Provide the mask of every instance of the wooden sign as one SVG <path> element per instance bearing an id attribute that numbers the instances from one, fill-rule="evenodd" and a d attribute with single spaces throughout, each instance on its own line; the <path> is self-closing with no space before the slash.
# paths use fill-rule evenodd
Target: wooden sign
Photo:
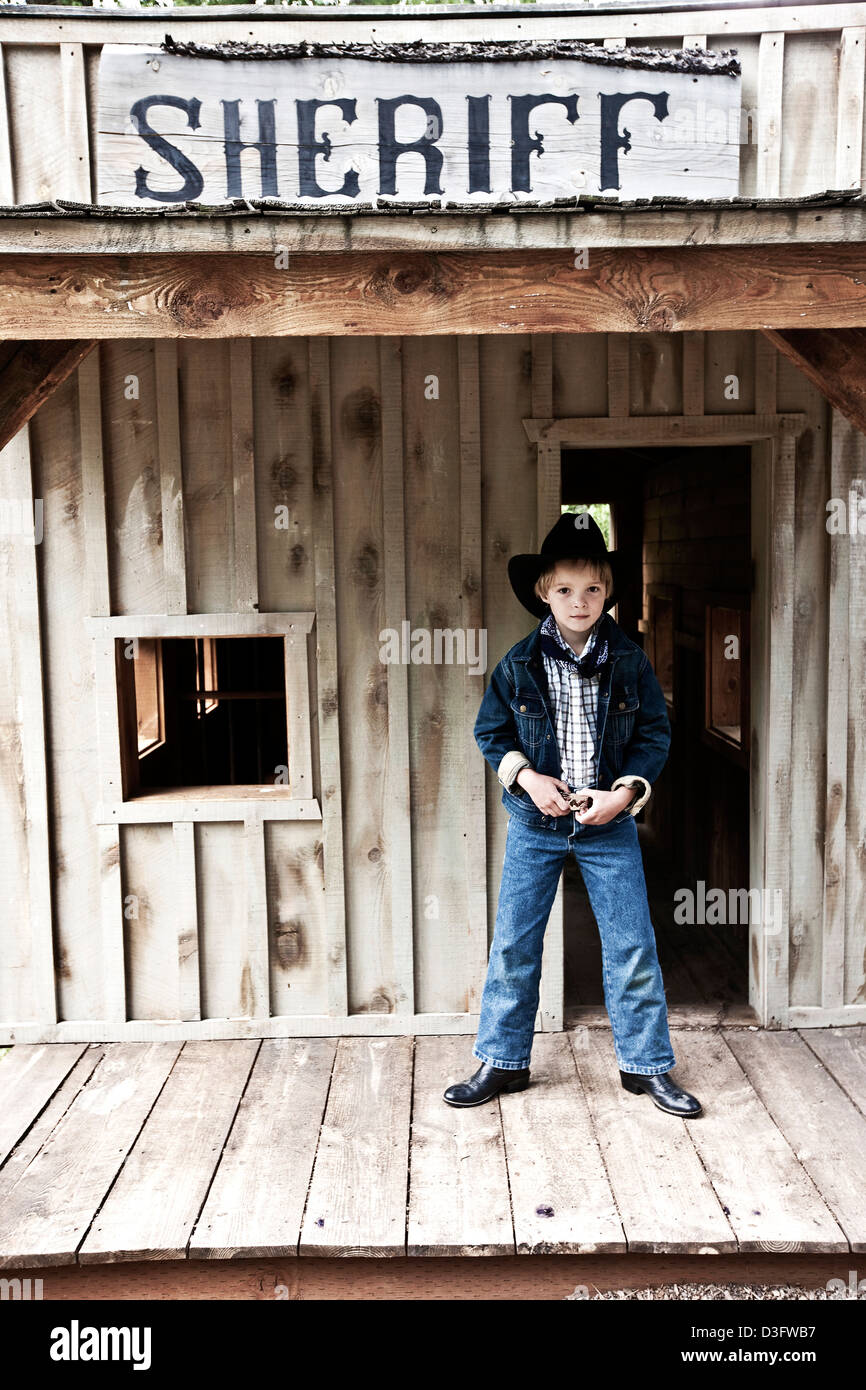
<path id="1" fill-rule="evenodd" d="M 613 50 L 578 42 L 549 45 L 555 56 L 501 56 L 545 49 L 537 44 L 431 44 L 429 59 L 419 45 L 306 45 L 307 52 L 324 49 L 325 57 L 219 57 L 140 46 L 104 45 L 100 59 L 97 164 L 98 202 L 119 205 L 219 204 L 234 198 L 269 199 L 349 210 L 378 202 L 496 205 L 534 203 L 593 194 L 625 200 L 663 195 L 696 198 L 736 196 L 739 190 L 740 66 L 730 55 L 656 50 Z"/>

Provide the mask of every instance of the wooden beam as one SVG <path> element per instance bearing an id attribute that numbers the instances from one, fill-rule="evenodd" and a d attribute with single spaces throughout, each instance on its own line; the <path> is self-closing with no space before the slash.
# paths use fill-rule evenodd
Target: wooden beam
<path id="1" fill-rule="evenodd" d="M 168 212 L 91 215 L 33 213 L 0 214 L 0 256 L 29 255 L 37 245 L 40 255 L 73 258 L 103 254 L 126 257 L 140 252 L 146 235 L 148 254 L 214 256 L 230 261 L 239 254 L 275 256 L 280 247 L 290 255 L 342 253 L 350 244 L 355 254 L 412 252 L 503 251 L 557 250 L 574 258 L 575 249 L 747 246 L 856 243 L 866 239 L 866 204 L 854 201 L 832 202 L 833 195 L 807 194 L 756 204 L 748 195 L 739 203 L 725 202 L 626 206 L 585 203 L 567 207 L 502 210 L 485 218 L 473 210 L 351 211 L 341 214 L 304 207 L 184 215 Z M 848 122 L 843 168 L 852 161 L 853 132 Z M 3 119 L 0 111 L 0 189 L 3 176 Z M 11 193 L 0 204 L 13 204 Z"/>
<path id="2" fill-rule="evenodd" d="M 683 27 L 701 27 L 720 41 L 763 33 L 770 21 L 781 30 L 794 29 L 810 36 L 858 22 L 863 10 L 861 3 L 844 2 L 799 6 L 789 3 L 775 7 L 764 5 L 746 8 L 729 0 L 699 5 L 687 0 L 681 9 L 670 3 L 644 10 L 634 6 L 600 10 L 596 0 L 588 7 L 554 9 L 555 24 L 550 31 L 558 36 L 590 42 L 621 37 L 634 44 L 649 45 L 659 40 L 669 44 L 674 33 L 672 9 Z M 275 15 L 267 8 L 240 16 L 220 16 L 220 32 L 225 23 L 242 39 L 253 38 L 260 42 L 297 42 L 301 39 L 345 38 L 345 11 L 322 7 L 322 13 L 311 13 L 308 7 L 293 7 L 290 16 Z M 126 8 L 116 15 L 108 15 L 98 9 L 72 11 L 68 27 L 90 44 L 111 43 L 158 44 L 164 33 L 164 22 L 157 13 Z M 58 27 L 54 5 L 28 5 L 26 15 L 16 8 L 2 15 L 7 42 L 56 47 Z M 471 16 L 471 38 L 524 39 L 527 14 L 520 6 Z M 175 31 L 178 37 L 214 42 L 210 17 L 193 11 Z M 400 18 L 377 17 L 377 33 L 392 41 L 406 38 Z"/>
<path id="3" fill-rule="evenodd" d="M 0 258 L 0 331 L 14 338 L 65 335 L 71 338 L 203 338 L 314 335 L 425 335 L 494 333 L 661 332 L 768 329 L 851 328 L 866 325 L 866 284 L 863 241 L 830 245 L 802 243 L 779 246 L 599 249 L 586 270 L 575 272 L 572 251 L 298 254 L 284 270 L 269 256 L 166 256 L 152 255 L 59 257 L 40 255 Z"/>
<path id="4" fill-rule="evenodd" d="M 813 382 L 834 407 L 861 431 L 866 432 L 866 331 L 858 326 L 831 330 L 813 329 L 764 330 L 765 336 Z"/>
<path id="5" fill-rule="evenodd" d="M 96 346 L 96 339 L 80 340 L 77 335 L 70 335 L 70 340 L 43 340 L 36 343 L 28 341 L 4 345 L 5 362 L 0 373 L 0 449 L 12 438 Z"/>
<path id="6" fill-rule="evenodd" d="M 262 794 L 263 800 L 254 802 L 256 811 L 262 821 L 322 821 L 322 812 L 317 799 L 300 800 L 291 797 L 285 788 L 273 788 L 279 795 L 264 800 L 264 790 L 257 784 L 233 784 L 226 788 L 216 788 L 230 793 L 225 798 L 212 796 L 212 788 L 193 788 L 194 795 L 186 791 L 180 796 L 173 787 L 162 792 L 137 795 L 126 801 L 101 802 L 95 807 L 94 822 L 99 825 L 120 825 L 173 824 L 202 822 L 208 824 L 244 821 L 254 796 Z"/>
<path id="7" fill-rule="evenodd" d="M 522 423 L 528 439 L 533 443 L 559 444 L 565 447 L 600 447 L 623 448 L 656 445 L 746 444 L 785 433 L 800 433 L 807 425 L 807 416 L 803 413 L 790 412 L 783 414 L 708 415 L 699 417 L 673 416 L 646 416 L 622 418 L 590 417 L 564 417 L 553 419 L 524 419 Z"/>
<path id="8" fill-rule="evenodd" d="M 251 636 L 271 635 L 275 636 L 308 634 L 312 629 L 317 614 L 313 611 L 277 611 L 279 612 L 183 614 L 136 614 L 93 617 L 84 621 L 85 631 L 92 636 L 110 639 L 138 637 Z"/>

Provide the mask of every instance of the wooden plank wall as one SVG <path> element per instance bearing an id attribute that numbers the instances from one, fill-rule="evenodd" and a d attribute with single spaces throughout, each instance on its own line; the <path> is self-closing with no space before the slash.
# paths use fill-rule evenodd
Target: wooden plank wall
<path id="1" fill-rule="evenodd" d="M 339 19 L 340 40 L 408 41 L 432 35 L 437 39 L 578 38 L 617 47 L 625 45 L 679 47 L 685 42 L 715 49 L 736 47 L 742 67 L 741 195 L 793 196 L 859 185 L 863 173 L 864 57 L 866 50 L 866 4 L 834 4 L 735 11 L 706 9 L 670 13 L 530 15 L 405 21 Z M 61 45 L 53 20 L 32 18 L 24 24 L 12 14 L 0 17 L 0 87 L 7 92 L 8 132 L 0 131 L 0 185 L 2 200 L 22 203 L 54 198 L 90 200 L 96 136 L 96 83 L 101 43 L 160 44 L 165 27 L 158 21 L 99 23 L 100 16 L 70 14 Z M 262 42 L 309 40 L 310 26 L 289 16 L 255 24 L 255 38 Z M 247 38 L 249 25 L 217 17 L 208 31 L 212 41 Z M 177 20 L 171 29 L 174 38 L 201 38 L 200 27 Z M 316 15 L 316 37 L 337 16 Z"/>
<path id="2" fill-rule="evenodd" d="M 821 395 L 757 336 L 745 334 L 623 337 L 278 340 L 104 344 L 38 413 L 29 427 L 33 496 L 44 499 L 44 538 L 37 550 L 41 608 L 31 587 L 2 687 L 5 806 L 19 828 L 3 863 L 15 906 L 0 959 L 0 1006 L 7 1033 L 34 1020 L 34 1037 L 121 1037 L 173 1026 L 175 1036 L 323 1032 L 473 1032 L 495 913 L 506 825 L 498 783 L 477 752 L 471 726 L 492 666 L 533 625 L 507 584 L 506 557 L 539 545 L 537 462 L 521 423 L 545 396 L 558 417 L 661 414 L 801 410 L 809 417 L 796 457 L 790 1006 L 801 1024 L 863 1002 L 863 905 L 857 858 L 862 841 L 862 582 L 856 545 L 831 572 L 824 503 L 862 473 L 862 440 L 835 421 L 833 461 L 827 409 Z M 319 619 L 310 661 L 314 788 L 325 819 L 95 826 L 99 789 L 94 659 L 82 625 L 93 609 L 115 613 L 245 611 L 254 591 L 263 611 L 316 610 Z M 486 628 L 487 669 L 483 678 L 454 663 L 383 663 L 380 634 L 405 620 L 416 630 Z M 25 595 L 32 551 L 7 541 L 0 572 L 7 594 Z M 48 740 L 40 745 L 37 705 L 17 697 L 37 685 L 41 660 Z M 849 849 L 834 809 L 827 864 L 823 848 L 828 805 L 837 808 L 841 778 Z M 847 642 L 848 666 L 829 656 L 831 629 Z M 238 479 L 255 501 L 254 515 L 233 505 Z M 38 870 L 25 881 L 13 876 L 25 850 Z M 50 900 L 43 882 L 49 832 L 54 856 Z M 740 399 L 725 398 L 724 379 L 739 375 Z"/>
<path id="3" fill-rule="evenodd" d="M 489 935 L 484 766 L 470 733 L 487 677 L 465 665 L 384 663 L 379 655 L 385 628 L 472 629 L 477 643 L 485 601 L 498 611 L 491 640 L 503 650 L 526 631 L 525 614 L 505 604 L 503 555 L 537 541 L 530 511 L 535 498 L 535 458 L 520 423 L 531 412 L 529 340 L 493 339 L 202 342 L 111 344 L 50 401 L 32 424 L 34 487 L 45 500 L 46 534 L 38 552 L 43 605 L 50 827 L 56 853 L 54 926 L 59 1019 L 89 1036 L 130 1036 L 120 1025 L 184 1021 L 187 1036 L 205 1020 L 289 1018 L 300 1032 L 352 1014 L 360 1031 L 411 1031 L 414 1026 L 464 1032 L 480 1001 Z M 235 578 L 241 561 L 266 611 L 317 610 L 320 619 L 310 685 L 316 745 L 315 791 L 325 820 L 94 825 L 99 789 L 93 656 L 82 626 L 89 613 L 232 612 L 246 607 Z M 20 953 L 5 956 L 3 1017 L 10 1025 L 50 1016 L 35 968 L 29 971 L 28 899 L 21 893 L 13 931 Z M 266 997 L 255 997 L 249 915 L 258 900 L 267 923 Z M 10 745 L 6 786 L 14 812 L 25 780 Z M 233 498 L 248 466 L 254 507 L 238 511 Z M 33 686 L 9 666 L 10 729 L 16 737 L 14 684 Z M 251 423 L 250 456 L 237 446 L 237 420 Z M 490 488 L 493 531 L 482 525 L 482 490 Z M 238 347 L 250 354 L 250 371 L 237 371 Z M 494 593 L 486 599 L 481 578 L 493 571 Z"/>

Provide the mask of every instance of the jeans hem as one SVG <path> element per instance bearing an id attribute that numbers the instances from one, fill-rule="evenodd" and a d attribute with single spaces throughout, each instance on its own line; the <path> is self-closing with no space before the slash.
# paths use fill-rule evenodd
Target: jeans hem
<path id="1" fill-rule="evenodd" d="M 623 1062 L 617 1057 L 619 1069 L 626 1074 L 641 1075 L 654 1075 L 663 1073 L 669 1071 L 676 1065 L 673 1059 L 668 1063 L 650 1067 L 643 1065 L 630 1065 Z"/>
<path id="2" fill-rule="evenodd" d="M 530 1059 L 518 1062 L 499 1060 L 482 1053 L 473 1048 L 472 1051 L 472 1056 L 483 1062 L 493 1066 L 499 1069 L 512 1070 L 521 1070 L 529 1068 L 530 1064 Z"/>

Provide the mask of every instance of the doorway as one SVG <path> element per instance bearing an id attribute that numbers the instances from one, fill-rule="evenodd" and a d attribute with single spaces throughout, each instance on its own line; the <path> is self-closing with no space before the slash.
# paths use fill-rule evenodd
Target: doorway
<path id="1" fill-rule="evenodd" d="M 757 1019 L 749 1004 L 750 769 L 749 646 L 751 631 L 751 454 L 746 444 L 710 446 L 663 446 L 592 449 L 561 448 L 561 509 L 593 504 L 594 510 L 610 507 L 612 544 L 623 557 L 625 579 L 612 615 L 625 634 L 646 651 L 666 696 L 672 736 L 669 758 L 637 823 L 669 1010 L 686 1010 L 689 1017 Z M 569 858 L 563 878 L 564 944 L 564 1011 L 567 1022 L 604 1007 L 599 937 L 576 861 Z"/>

